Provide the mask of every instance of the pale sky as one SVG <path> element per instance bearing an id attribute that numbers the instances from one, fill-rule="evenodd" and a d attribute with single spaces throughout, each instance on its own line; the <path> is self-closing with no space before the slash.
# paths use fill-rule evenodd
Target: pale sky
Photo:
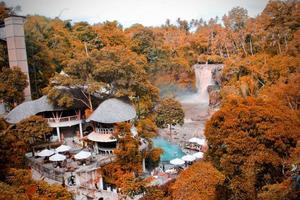
<path id="1" fill-rule="evenodd" d="M 140 23 L 146 26 L 152 26 L 164 24 L 168 18 L 174 23 L 178 17 L 188 20 L 202 18 L 206 20 L 216 16 L 222 17 L 226 13 L 232 8 L 238 6 L 246 8 L 248 10 L 248 14 L 253 17 L 259 14 L 267 4 L 268 0 L 3 0 L 9 6 L 13 6 L 20 5 L 22 10 L 19 14 L 24 15 L 30 14 L 31 15 L 37 14 L 53 18 L 60 15 L 60 18 L 65 20 L 70 18 L 73 22 L 82 21 L 86 21 L 92 24 L 108 20 L 109 21 L 116 20 L 126 27 L 136 23 Z"/>

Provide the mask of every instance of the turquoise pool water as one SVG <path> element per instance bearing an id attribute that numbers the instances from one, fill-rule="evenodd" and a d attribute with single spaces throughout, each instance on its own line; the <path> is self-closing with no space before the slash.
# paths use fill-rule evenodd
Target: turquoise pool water
<path id="1" fill-rule="evenodd" d="M 180 158 L 184 155 L 185 155 L 184 153 L 178 145 L 171 144 L 170 142 L 160 137 L 155 137 L 157 138 L 152 139 L 153 143 L 153 146 L 156 147 L 160 148 L 164 150 L 164 152 L 161 156 L 161 161 L 166 162 L 164 161 L 169 161 L 176 158 Z"/>

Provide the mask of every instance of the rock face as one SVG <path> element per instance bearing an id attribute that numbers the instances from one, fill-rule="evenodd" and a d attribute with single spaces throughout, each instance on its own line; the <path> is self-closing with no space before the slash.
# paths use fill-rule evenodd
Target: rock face
<path id="1" fill-rule="evenodd" d="M 209 103 L 210 106 L 215 107 L 219 105 L 221 101 L 221 99 L 220 90 L 214 90 L 216 91 L 212 91 L 209 95 L 210 100 Z"/>
<path id="2" fill-rule="evenodd" d="M 223 65 L 215 65 L 213 70 L 212 71 L 212 78 L 214 82 L 215 85 L 211 85 L 207 88 L 209 95 L 209 106 L 211 107 L 215 107 L 219 105 L 221 101 L 220 88 L 222 80 L 222 73 Z"/>
<path id="3" fill-rule="evenodd" d="M 219 86 L 220 88 L 221 84 L 222 74 L 223 65 L 215 65 L 213 70 L 212 71 L 212 78 L 215 83 L 215 85 Z"/>

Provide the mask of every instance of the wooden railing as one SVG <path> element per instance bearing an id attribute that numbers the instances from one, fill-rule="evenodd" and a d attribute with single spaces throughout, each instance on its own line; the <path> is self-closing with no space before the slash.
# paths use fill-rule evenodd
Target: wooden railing
<path id="1" fill-rule="evenodd" d="M 104 134 L 113 134 L 114 133 L 114 129 L 112 128 L 95 128 L 95 132 L 97 133 Z"/>
<path id="2" fill-rule="evenodd" d="M 50 123 L 55 123 L 64 122 L 75 121 L 80 120 L 80 116 L 78 115 L 73 115 L 75 116 L 70 116 L 58 118 L 46 118 L 49 124 Z"/>

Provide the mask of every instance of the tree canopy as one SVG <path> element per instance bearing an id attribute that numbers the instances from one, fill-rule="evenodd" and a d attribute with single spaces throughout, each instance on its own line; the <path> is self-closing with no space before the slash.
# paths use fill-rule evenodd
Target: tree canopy
<path id="1" fill-rule="evenodd" d="M 163 128 L 167 127 L 167 125 L 173 126 L 179 124 L 179 125 L 183 125 L 184 121 L 184 112 L 181 105 L 178 101 L 175 100 L 170 98 L 167 98 L 162 100 L 156 109 L 157 116 L 156 117 L 156 122 L 157 126 Z"/>
<path id="2" fill-rule="evenodd" d="M 207 122 L 205 132 L 209 146 L 209 155 L 216 168 L 220 170 L 228 179 L 225 185 L 230 192 L 229 198 L 238 199 L 251 199 L 256 198 L 264 186 L 280 183 L 288 179 L 288 174 L 284 171 L 288 171 L 290 166 L 286 164 L 290 158 L 292 153 L 295 148 L 300 137 L 299 123 L 299 119 L 295 113 L 273 103 L 249 97 L 245 99 L 238 97 L 234 97 L 227 100 L 227 101 L 218 112 L 213 115 L 211 119 Z"/>
<path id="3" fill-rule="evenodd" d="M 2 66 L 0 73 L 0 99 L 5 103 L 11 108 L 12 108 L 16 105 L 24 101 L 24 95 L 23 90 L 27 87 L 28 83 L 27 81 L 27 77 L 18 67 L 12 68 L 14 69 L 3 67 Z"/>

